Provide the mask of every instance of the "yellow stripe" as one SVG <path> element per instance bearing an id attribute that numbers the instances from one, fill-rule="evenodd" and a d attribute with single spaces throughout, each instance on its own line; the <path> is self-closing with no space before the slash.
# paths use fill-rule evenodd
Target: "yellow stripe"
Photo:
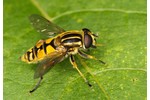
<path id="1" fill-rule="evenodd" d="M 72 36 L 74 37 L 70 37 L 62 39 L 60 40 L 63 41 L 69 39 L 71 39 L 76 38 L 81 39 L 81 38 L 77 36 Z"/>

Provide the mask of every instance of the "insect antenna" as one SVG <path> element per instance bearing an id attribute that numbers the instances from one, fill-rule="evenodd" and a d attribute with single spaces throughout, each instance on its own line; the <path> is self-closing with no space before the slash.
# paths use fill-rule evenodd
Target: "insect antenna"
<path id="1" fill-rule="evenodd" d="M 41 75 L 40 79 L 33 89 L 29 91 L 31 93 L 35 91 L 39 86 L 43 78 Z"/>

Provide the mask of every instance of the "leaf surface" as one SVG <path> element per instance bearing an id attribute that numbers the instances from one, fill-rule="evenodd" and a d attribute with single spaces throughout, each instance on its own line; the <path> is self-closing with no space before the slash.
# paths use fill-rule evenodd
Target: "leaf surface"
<path id="1" fill-rule="evenodd" d="M 92 1 L 84 0 L 67 0 L 69 1 L 61 0 L 50 0 L 52 1 L 44 0 L 25 0 L 27 1 L 19 0 L 4 0 L 4 32 L 3 36 L 4 40 L 4 99 L 9 100 L 19 99 L 24 100 L 28 99 L 29 100 L 46 100 L 93 100 L 91 99 L 98 100 L 141 100 L 146 99 L 147 95 L 146 91 L 147 89 L 147 85 L 146 52 L 147 49 L 146 44 L 146 23 L 147 19 L 146 6 L 146 1 L 136 0 L 131 1 L 129 0 L 120 1 L 102 0 L 96 0 Z M 32 89 L 38 80 L 33 80 L 34 72 L 37 66 L 36 64 L 29 65 L 20 61 L 19 57 L 24 53 L 31 47 L 35 45 L 38 40 L 42 39 L 41 35 L 34 30 L 30 24 L 28 17 L 32 14 L 39 14 L 49 19 L 66 30 L 80 30 L 83 28 L 89 28 L 93 33 L 97 33 L 99 36 L 97 39 L 98 44 L 103 44 L 103 46 L 100 46 L 95 49 L 90 49 L 87 53 L 96 57 L 102 60 L 108 64 L 104 65 L 96 61 L 83 59 L 78 56 L 74 57 L 77 61 L 80 70 L 90 82 L 92 84 L 92 88 L 88 87 L 75 69 L 73 69 L 71 65 L 67 59 L 62 62 L 58 64 L 45 75 L 40 87 L 31 95 L 27 92 Z"/>

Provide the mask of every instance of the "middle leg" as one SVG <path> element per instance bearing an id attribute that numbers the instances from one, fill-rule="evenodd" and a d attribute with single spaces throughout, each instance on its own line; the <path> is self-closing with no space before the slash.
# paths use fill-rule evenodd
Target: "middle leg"
<path id="1" fill-rule="evenodd" d="M 82 73 L 78 68 L 74 58 L 72 54 L 69 58 L 72 65 L 73 65 L 73 69 L 74 67 L 78 72 L 80 75 L 84 80 L 90 87 L 92 86 L 85 77 Z"/>

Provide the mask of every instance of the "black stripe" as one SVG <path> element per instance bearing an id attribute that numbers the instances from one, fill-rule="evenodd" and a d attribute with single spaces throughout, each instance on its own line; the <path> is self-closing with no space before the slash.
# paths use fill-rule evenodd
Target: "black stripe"
<path id="1" fill-rule="evenodd" d="M 78 36 L 78 37 L 82 38 L 82 35 L 81 34 L 77 34 L 71 33 L 72 34 L 67 34 L 62 37 L 61 39 L 62 39 L 70 37 Z"/>
<path id="2" fill-rule="evenodd" d="M 80 42 L 82 40 L 78 38 L 73 38 L 71 39 L 67 39 L 61 42 L 64 43 L 69 43 L 76 42 Z"/>
<path id="3" fill-rule="evenodd" d="M 37 58 L 37 53 L 39 52 L 36 52 L 40 49 L 41 51 L 43 49 L 43 45 L 41 45 L 38 49 L 35 45 L 33 49 L 35 53 L 35 54 Z"/>
<path id="4" fill-rule="evenodd" d="M 43 48 L 42 44 L 39 48 L 41 51 Z"/>
<path id="5" fill-rule="evenodd" d="M 44 40 L 43 46 L 45 54 L 47 54 L 47 52 L 46 47 L 49 45 L 45 43 L 45 42 Z"/>
<path id="6" fill-rule="evenodd" d="M 39 48 L 38 49 L 35 45 L 34 48 L 34 52 L 37 58 L 37 52 Z"/>
<path id="7" fill-rule="evenodd" d="M 80 45 L 76 45 L 78 44 L 74 45 L 65 45 L 63 46 L 69 49 L 72 48 L 76 47 L 80 47 Z M 70 50 L 73 51 L 72 49 Z"/>
<path id="8" fill-rule="evenodd" d="M 28 61 L 30 61 L 30 53 L 32 53 L 28 51 L 26 54 L 27 54 Z"/>
<path id="9" fill-rule="evenodd" d="M 33 47 L 32 50 L 32 59 L 36 58 L 35 57 L 35 56 L 33 52 Z"/>
<path id="10" fill-rule="evenodd" d="M 56 48 L 56 46 L 54 44 L 54 39 L 48 44 L 51 45 L 55 50 Z"/>

